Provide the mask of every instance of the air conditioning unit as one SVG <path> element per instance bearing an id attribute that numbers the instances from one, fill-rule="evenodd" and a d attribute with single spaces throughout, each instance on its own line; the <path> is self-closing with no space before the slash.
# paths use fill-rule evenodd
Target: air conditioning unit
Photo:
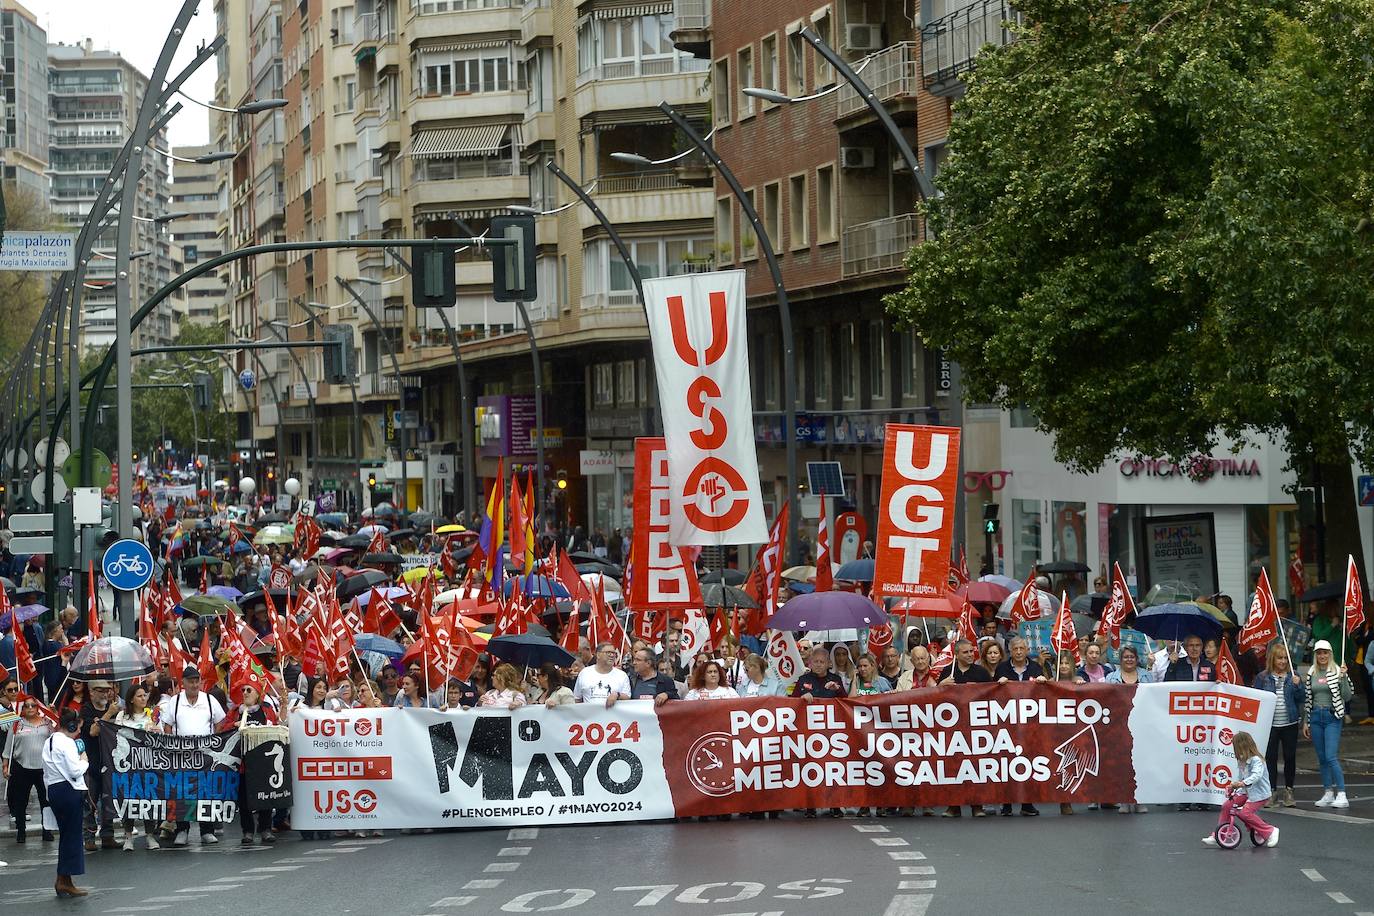
<path id="1" fill-rule="evenodd" d="M 875 150 L 870 147 L 840 147 L 840 164 L 843 169 L 865 169 L 872 168 L 875 163 Z"/>
<path id="2" fill-rule="evenodd" d="M 879 50 L 883 47 L 882 38 L 882 26 L 878 24 L 848 23 L 846 27 L 846 45 L 850 50 L 863 51 L 874 51 Z"/>

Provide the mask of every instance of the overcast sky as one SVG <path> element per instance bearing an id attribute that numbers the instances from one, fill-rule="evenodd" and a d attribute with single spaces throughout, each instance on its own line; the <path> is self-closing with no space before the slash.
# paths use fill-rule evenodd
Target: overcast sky
<path id="1" fill-rule="evenodd" d="M 36 15 L 40 25 L 46 29 L 50 43 L 75 44 L 91 38 L 95 48 L 118 52 L 146 75 L 150 74 L 162 49 L 172 22 L 182 5 L 182 0 L 17 0 Z M 200 0 L 198 11 L 181 43 L 169 76 L 190 62 L 198 45 L 210 41 L 214 35 L 213 0 Z M 169 139 L 172 146 L 205 143 L 208 136 L 208 111 L 202 107 L 183 101 L 183 110 L 169 125 Z M 212 101 L 216 70 L 214 60 L 203 64 L 183 87 L 186 93 L 201 101 Z"/>

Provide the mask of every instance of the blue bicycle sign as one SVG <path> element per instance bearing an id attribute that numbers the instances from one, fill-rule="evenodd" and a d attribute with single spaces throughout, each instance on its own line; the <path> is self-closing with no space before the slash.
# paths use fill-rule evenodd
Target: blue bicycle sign
<path id="1" fill-rule="evenodd" d="M 141 542 L 131 539 L 123 539 L 112 544 L 105 552 L 102 562 L 103 575 L 112 588 L 124 591 L 133 591 L 144 587 L 150 581 L 153 571 L 153 557 L 148 548 Z"/>

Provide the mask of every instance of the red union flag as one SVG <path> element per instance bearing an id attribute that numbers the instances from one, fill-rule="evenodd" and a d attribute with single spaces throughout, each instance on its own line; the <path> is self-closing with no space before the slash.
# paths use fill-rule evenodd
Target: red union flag
<path id="1" fill-rule="evenodd" d="M 1220 643 L 1220 648 L 1217 663 L 1217 682 L 1241 686 L 1242 682 L 1238 665 L 1231 652 L 1227 641 L 1223 638 Z"/>
<path id="2" fill-rule="evenodd" d="M 669 543 L 672 490 L 668 467 L 668 452 L 663 438 L 637 438 L 635 446 L 635 464 L 633 508 L 636 570 L 629 586 L 629 606 L 635 609 L 681 610 L 702 605 L 699 582 L 688 550 Z"/>
<path id="3" fill-rule="evenodd" d="M 887 424 L 876 553 L 874 594 L 903 597 L 935 596 L 943 594 L 947 586 L 958 477 L 958 458 L 960 431 L 956 428 Z"/>
<path id="4" fill-rule="evenodd" d="M 1364 601 L 1361 583 L 1355 561 L 1352 554 L 1348 559 L 1344 606 L 1344 631 L 1348 634 L 1353 633 L 1364 621 Z"/>
<path id="5" fill-rule="evenodd" d="M 1263 649 L 1278 636 L 1278 616 L 1275 601 L 1265 568 L 1261 567 L 1261 571 L 1255 592 L 1245 624 L 1239 635 L 1238 643 L 1242 652 L 1258 649 Z"/>
<path id="6" fill-rule="evenodd" d="M 753 435 L 752 399 L 748 367 L 744 272 L 736 270 L 666 277 L 644 281 L 644 289 L 668 455 L 668 471 L 671 484 L 670 541 L 676 545 L 722 545 L 765 542 L 767 535 Z"/>
<path id="7" fill-rule="evenodd" d="M 1103 610 L 1100 624 L 1101 630 L 1109 635 L 1113 647 L 1120 648 L 1120 630 L 1126 619 L 1137 610 L 1118 562 L 1114 562 L 1110 599 Z"/>

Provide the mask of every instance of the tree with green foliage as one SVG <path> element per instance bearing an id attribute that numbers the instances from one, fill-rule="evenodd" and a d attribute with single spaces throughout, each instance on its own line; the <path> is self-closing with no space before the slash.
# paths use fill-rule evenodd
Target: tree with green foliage
<path id="1" fill-rule="evenodd" d="M 935 181 L 943 195 L 926 208 L 931 239 L 911 251 L 909 285 L 888 299 L 889 308 L 961 363 L 967 399 L 1028 406 L 1055 440 L 1056 456 L 1077 470 L 1092 470 L 1116 455 L 1208 455 L 1222 435 L 1241 442 L 1268 435 L 1285 445 L 1301 484 L 1322 483 L 1327 505 L 1328 575 L 1336 574 L 1347 552 L 1360 553 L 1350 461 L 1374 462 L 1374 231 L 1374 3 L 1369 0 L 1017 0 L 1028 26 L 1013 45 L 981 53 L 949 132 L 949 157 Z"/>

